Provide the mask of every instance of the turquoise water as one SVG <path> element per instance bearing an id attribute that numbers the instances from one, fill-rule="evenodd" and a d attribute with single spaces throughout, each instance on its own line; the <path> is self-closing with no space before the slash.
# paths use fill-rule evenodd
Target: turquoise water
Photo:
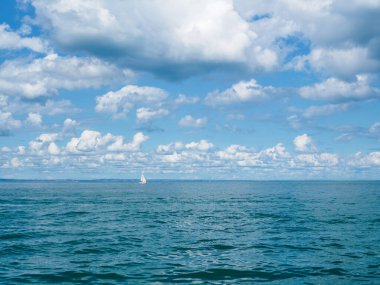
<path id="1" fill-rule="evenodd" d="M 0 284 L 46 283 L 131 284 L 163 283 L 230 284 L 264 282 L 275 284 L 380 284 L 380 182 L 197 182 L 153 181 L 146 185 L 139 185 L 135 182 L 114 182 L 94 183 L 54 182 L 0 183 Z"/>

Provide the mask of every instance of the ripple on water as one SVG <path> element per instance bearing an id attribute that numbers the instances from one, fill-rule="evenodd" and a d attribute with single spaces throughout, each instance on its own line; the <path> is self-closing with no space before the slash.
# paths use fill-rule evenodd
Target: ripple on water
<path id="1" fill-rule="evenodd" d="M 359 183 L 343 182 L 180 182 L 160 181 L 141 187 L 135 183 L 32 183 L 15 186 L 0 184 L 0 284 L 51 283 L 124 284 L 170 283 L 229 284 L 267 282 L 294 284 L 380 284 L 379 243 L 380 229 L 379 224 L 380 182 L 363 182 Z"/>

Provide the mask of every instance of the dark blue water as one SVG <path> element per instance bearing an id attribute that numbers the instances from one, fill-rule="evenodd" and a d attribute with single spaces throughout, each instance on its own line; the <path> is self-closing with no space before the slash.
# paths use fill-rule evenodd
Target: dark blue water
<path id="1" fill-rule="evenodd" d="M 134 182 L 92 183 L 55 182 L 5 183 L 0 184 L 0 284 L 44 283 L 138 284 L 155 283 L 235 284 L 239 283 L 270 282 L 274 284 L 380 284 L 380 182 L 170 182 L 159 181 L 140 186 Z"/>

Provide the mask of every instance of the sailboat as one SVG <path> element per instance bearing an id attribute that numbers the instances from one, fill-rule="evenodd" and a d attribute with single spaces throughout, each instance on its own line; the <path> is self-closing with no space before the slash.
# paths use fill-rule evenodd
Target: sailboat
<path id="1" fill-rule="evenodd" d="M 140 182 L 138 183 L 143 184 L 147 184 L 147 181 L 143 173 L 141 175 Z"/>

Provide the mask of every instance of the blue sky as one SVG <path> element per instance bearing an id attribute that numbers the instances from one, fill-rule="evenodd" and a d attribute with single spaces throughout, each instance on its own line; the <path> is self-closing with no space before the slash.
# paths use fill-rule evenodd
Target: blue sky
<path id="1" fill-rule="evenodd" d="M 148 178 L 209 179 L 380 179 L 380 36 L 380 1 L 309 0 L 251 1 L 241 0 L 189 1 L 124 1 L 1 0 L 0 19 L 0 178 L 62 178 L 83 179 L 106 178 L 136 178 L 143 170 Z"/>

